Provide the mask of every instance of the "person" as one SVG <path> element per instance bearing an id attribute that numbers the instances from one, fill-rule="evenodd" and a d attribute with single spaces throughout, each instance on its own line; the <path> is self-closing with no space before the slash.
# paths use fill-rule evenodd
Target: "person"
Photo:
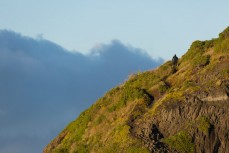
<path id="1" fill-rule="evenodd" d="M 177 66 L 178 61 L 178 57 L 175 55 L 177 54 L 175 54 L 172 59 L 172 62 L 174 66 Z"/>

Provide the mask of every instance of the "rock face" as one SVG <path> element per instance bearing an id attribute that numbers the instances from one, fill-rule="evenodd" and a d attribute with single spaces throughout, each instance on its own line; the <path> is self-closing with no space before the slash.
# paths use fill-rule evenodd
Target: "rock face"
<path id="1" fill-rule="evenodd" d="M 177 152 L 174 150 L 170 150 L 173 148 L 169 148 L 161 142 L 162 139 L 178 133 L 185 130 L 191 137 L 192 141 L 195 145 L 195 152 L 200 153 L 213 153 L 217 152 L 222 153 L 227 153 L 229 149 L 229 118 L 228 120 L 229 112 L 229 98 L 226 91 L 225 91 L 220 94 L 214 95 L 200 99 L 198 96 L 202 97 L 204 95 L 191 95 L 186 97 L 185 101 L 169 104 L 165 106 L 160 108 L 158 112 L 152 118 L 148 118 L 148 123 L 143 121 L 137 124 L 133 125 L 132 134 L 144 141 L 145 146 L 148 147 L 151 152 Z M 206 128 L 201 130 L 201 126 L 206 126 L 201 124 L 206 124 L 199 121 L 202 117 L 209 119 L 209 126 L 202 128 Z"/>
<path id="2" fill-rule="evenodd" d="M 153 153 L 228 153 L 229 149 L 229 26 L 225 31 L 220 34 L 219 38 L 208 41 L 194 41 L 187 53 L 181 57 L 175 67 L 170 60 L 154 70 L 132 75 L 125 83 L 111 90 L 107 93 L 88 109 L 82 113 L 76 120 L 71 123 L 44 149 L 44 153 L 70 153 L 83 152 L 102 153 L 106 152 L 113 153 L 133 152 L 140 153 L 152 152 Z"/>

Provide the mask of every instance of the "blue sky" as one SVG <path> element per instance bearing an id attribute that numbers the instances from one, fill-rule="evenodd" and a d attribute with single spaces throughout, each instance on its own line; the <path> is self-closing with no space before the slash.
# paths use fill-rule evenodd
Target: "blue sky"
<path id="1" fill-rule="evenodd" d="M 88 53 L 96 45 L 102 43 L 108 43 L 114 39 L 119 40 L 125 44 L 144 49 L 154 57 L 161 57 L 168 60 L 175 52 L 180 56 L 186 52 L 192 42 L 197 39 L 203 40 L 217 37 L 218 33 L 228 26 L 229 12 L 228 8 L 229 4 L 229 0 L 194 0 L 190 1 L 178 0 L 173 1 L 159 0 L 117 0 L 113 1 L 109 0 L 69 0 L 65 1 L 29 0 L 24 0 L 20 1 L 14 0 L 0 0 L 0 29 L 7 29 L 22 33 L 24 35 L 30 36 L 35 38 L 40 37 L 50 40 L 72 51 L 78 51 L 84 53 Z"/>

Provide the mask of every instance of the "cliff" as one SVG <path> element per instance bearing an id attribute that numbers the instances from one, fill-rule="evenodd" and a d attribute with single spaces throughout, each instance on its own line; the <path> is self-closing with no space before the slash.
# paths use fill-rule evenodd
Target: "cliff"
<path id="1" fill-rule="evenodd" d="M 76 120 L 71 123 L 44 149 L 44 153 L 63 152 L 94 152 L 96 153 L 111 152 L 173 152 L 189 153 L 195 152 L 199 153 L 204 152 L 215 152 L 226 153 L 229 149 L 229 122 L 228 118 L 229 114 L 229 27 L 219 34 L 218 38 L 206 41 L 197 41 L 193 42 L 189 50 L 179 60 L 175 67 L 170 60 L 154 70 L 131 75 L 127 81 L 107 93 L 88 109 L 83 112 Z"/>

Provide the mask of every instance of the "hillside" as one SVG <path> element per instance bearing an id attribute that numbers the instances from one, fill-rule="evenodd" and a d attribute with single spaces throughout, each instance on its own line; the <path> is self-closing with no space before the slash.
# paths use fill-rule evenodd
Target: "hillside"
<path id="1" fill-rule="evenodd" d="M 228 118 L 229 114 L 229 27 L 219 34 L 218 38 L 206 41 L 194 41 L 187 53 L 180 58 L 177 66 L 173 66 L 170 60 L 157 68 L 153 70 L 131 75 L 128 80 L 121 85 L 112 89 L 88 109 L 81 113 L 79 117 L 71 123 L 44 149 L 44 153 L 80 153 L 84 152 L 101 153 L 123 152 L 127 153 L 140 152 L 179 152 L 183 153 L 202 152 L 226 152 L 229 148 L 229 122 Z"/>

